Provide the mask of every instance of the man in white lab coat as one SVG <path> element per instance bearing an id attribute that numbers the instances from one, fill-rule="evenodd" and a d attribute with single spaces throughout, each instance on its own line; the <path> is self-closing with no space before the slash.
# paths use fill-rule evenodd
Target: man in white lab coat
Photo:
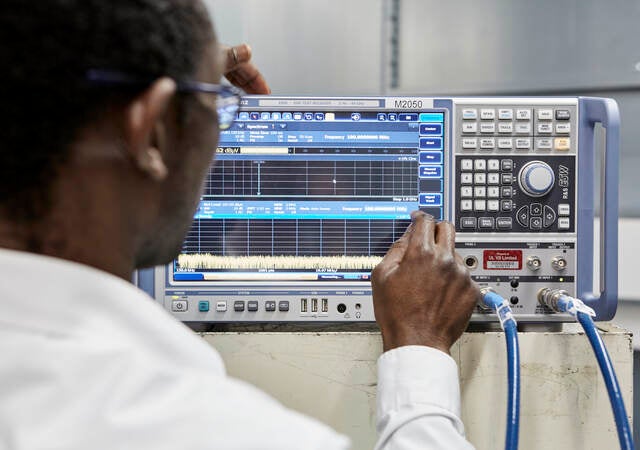
<path id="1" fill-rule="evenodd" d="M 0 100 L 0 365 L 0 449 L 349 449 L 349 440 L 314 420 L 287 409 L 256 388 L 226 376 L 223 363 L 216 352 L 127 281 L 135 268 L 166 263 L 176 256 L 191 221 L 203 181 L 217 143 L 219 127 L 229 121 L 224 112 L 234 110 L 238 98 L 218 84 L 222 75 L 251 93 L 268 93 L 269 88 L 250 60 L 250 49 L 243 45 L 221 53 L 200 0 L 3 0 L 0 4 Z M 465 328 L 479 292 L 455 254 L 453 227 L 416 212 L 407 233 L 396 243 L 373 273 L 375 313 L 383 335 L 384 352 L 379 361 L 378 408 L 379 449 L 469 449 L 460 420 L 460 398 L 456 365 L 447 352 Z"/>

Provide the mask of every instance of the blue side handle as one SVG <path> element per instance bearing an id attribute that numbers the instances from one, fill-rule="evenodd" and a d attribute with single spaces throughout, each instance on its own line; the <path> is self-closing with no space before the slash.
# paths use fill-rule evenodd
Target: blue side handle
<path id="1" fill-rule="evenodd" d="M 616 313 L 618 292 L 618 210 L 619 176 L 620 115 L 617 103 L 614 99 L 581 97 L 580 102 L 580 126 L 578 160 L 580 175 L 578 182 L 578 233 L 580 244 L 578 248 L 578 262 L 577 273 L 579 281 L 577 294 L 585 303 L 596 311 L 597 319 L 603 321 L 612 319 Z M 594 213 L 593 181 L 597 176 L 595 169 L 596 148 L 594 140 L 594 129 L 598 122 L 606 129 L 606 142 L 603 161 L 603 178 L 601 178 L 600 251 L 600 260 L 599 264 L 600 276 L 599 292 L 593 292 L 593 243 Z"/>

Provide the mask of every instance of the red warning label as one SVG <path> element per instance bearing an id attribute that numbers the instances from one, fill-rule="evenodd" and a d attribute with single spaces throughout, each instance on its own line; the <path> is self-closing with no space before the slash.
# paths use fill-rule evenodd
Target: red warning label
<path id="1" fill-rule="evenodd" d="M 522 250 L 485 250 L 483 253 L 483 267 L 487 270 L 520 270 L 522 267 Z"/>

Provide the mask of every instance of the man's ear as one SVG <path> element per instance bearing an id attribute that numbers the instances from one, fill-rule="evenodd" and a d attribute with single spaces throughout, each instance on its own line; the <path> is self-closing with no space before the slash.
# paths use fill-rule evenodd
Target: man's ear
<path id="1" fill-rule="evenodd" d="M 163 129 L 162 119 L 176 90 L 175 82 L 166 76 L 155 81 L 152 85 L 130 102 L 125 111 L 125 136 L 126 152 L 139 170 L 154 180 L 161 181 L 166 177 L 168 171 L 161 152 L 154 144 L 153 134 L 159 130 Z"/>

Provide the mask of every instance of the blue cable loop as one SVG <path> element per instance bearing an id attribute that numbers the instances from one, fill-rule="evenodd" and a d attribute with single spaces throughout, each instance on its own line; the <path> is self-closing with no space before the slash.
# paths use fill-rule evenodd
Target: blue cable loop
<path id="1" fill-rule="evenodd" d="M 505 444 L 505 450 L 517 450 L 518 446 L 519 432 L 520 402 L 520 359 L 516 320 L 512 317 L 512 313 L 507 301 L 493 291 L 488 291 L 483 294 L 483 301 L 485 305 L 494 309 L 500 320 L 505 333 L 507 352 L 508 386 L 507 411 L 507 418 Z"/>
<path id="2" fill-rule="evenodd" d="M 577 318 L 585 332 L 593 349 L 604 379 L 609 396 L 617 429 L 621 449 L 626 450 L 634 450 L 633 438 L 619 384 L 609 355 L 591 317 L 587 314 L 578 311 Z"/>

